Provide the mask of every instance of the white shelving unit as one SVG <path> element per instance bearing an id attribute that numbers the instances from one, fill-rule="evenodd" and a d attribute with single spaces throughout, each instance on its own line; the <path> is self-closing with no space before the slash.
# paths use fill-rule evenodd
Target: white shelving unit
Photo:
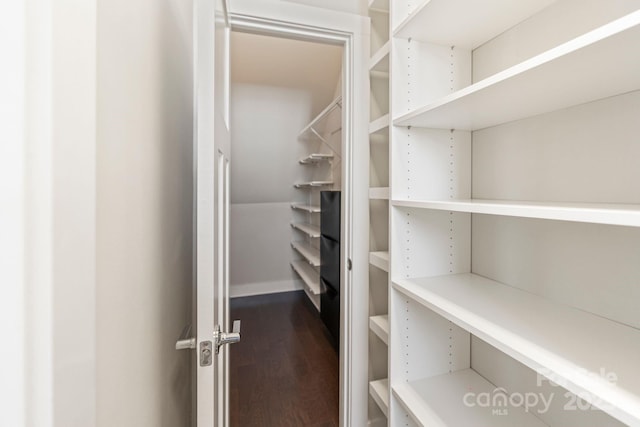
<path id="1" fill-rule="evenodd" d="M 389 426 L 532 426 L 555 425 L 640 426 L 640 314 L 636 303 L 640 297 L 640 201 L 637 132 L 640 107 L 640 3 L 594 1 L 588 5 L 572 0 L 390 0 L 389 63 L 379 70 L 389 73 L 391 123 L 382 115 L 371 118 L 370 133 L 377 136 L 389 132 L 389 247 L 370 249 L 370 265 L 390 272 L 388 313 L 370 313 L 370 334 L 388 342 L 389 403 L 387 417 Z M 372 185 L 370 203 L 380 203 L 382 184 Z M 535 396 L 549 404 L 514 403 L 520 397 Z M 372 66 L 384 63 L 377 56 Z M 379 254 L 384 249 L 388 266 Z"/>
<path id="2" fill-rule="evenodd" d="M 369 393 L 380 409 L 385 416 L 388 416 L 389 396 L 389 385 L 387 379 L 372 381 L 369 384 Z"/>
<path id="3" fill-rule="evenodd" d="M 320 253 L 319 249 L 306 242 L 299 242 L 295 241 L 291 243 L 293 248 L 297 251 L 304 257 L 306 261 L 314 267 L 320 267 Z"/>
<path id="4" fill-rule="evenodd" d="M 319 190 L 334 189 L 340 188 L 340 174 L 334 175 L 334 162 L 340 163 L 341 125 L 341 115 L 342 97 L 338 96 L 331 102 L 301 130 L 298 136 L 298 141 L 303 141 L 308 145 L 311 152 L 298 160 L 304 174 L 304 180 L 293 184 L 296 189 L 305 190 L 299 194 L 306 199 L 306 203 L 296 203 L 292 204 L 296 216 L 291 223 L 292 228 L 297 231 L 292 238 L 292 246 L 303 259 L 292 261 L 291 265 L 293 269 L 302 280 L 305 292 L 316 308 L 320 310 L 322 288 L 320 284 L 319 268 L 321 264 L 319 244 L 321 233 L 320 216 L 316 214 L 321 212 Z"/>
<path id="5" fill-rule="evenodd" d="M 640 12 L 634 12 L 494 75 L 399 117 L 393 123 L 400 126 L 415 126 L 444 129 L 476 130 L 581 104 L 635 90 L 640 84 L 640 65 L 636 59 L 637 43 L 640 36 Z M 605 85 L 601 81 L 604 75 L 610 81 Z"/>
<path id="6" fill-rule="evenodd" d="M 472 2 L 465 0 L 424 0 L 415 2 L 407 3 L 404 10 L 410 12 L 394 30 L 394 37 L 407 39 L 412 38 L 419 41 L 448 46 L 455 46 L 469 49 L 476 48 L 537 12 L 552 4 L 556 0 L 522 0 L 515 2 L 508 0 L 480 0 Z M 410 11 L 408 4 L 418 5 Z M 397 2 L 400 7 L 403 2 Z"/>
<path id="7" fill-rule="evenodd" d="M 334 158 L 333 154 L 317 153 L 313 153 L 299 160 L 300 165 L 301 164 L 314 164 L 319 163 L 325 161 L 329 161 L 333 159 Z"/>
<path id="8" fill-rule="evenodd" d="M 310 213 L 318 213 L 321 211 L 320 206 L 316 205 L 309 205 L 305 204 L 293 203 L 290 207 L 295 210 L 299 210 Z"/>
<path id="9" fill-rule="evenodd" d="M 320 237 L 321 233 L 320 227 L 316 225 L 308 223 L 291 223 L 292 227 L 304 233 L 311 238 L 316 238 Z"/>
<path id="10" fill-rule="evenodd" d="M 386 251 L 378 251 L 369 253 L 369 260 L 370 264 L 386 272 L 390 271 L 389 270 L 389 253 Z"/>
<path id="11" fill-rule="evenodd" d="M 493 408 L 476 405 L 472 407 L 465 404 L 465 400 L 460 398 L 469 392 L 491 396 L 496 395 L 495 386 L 471 369 L 464 369 L 456 372 L 422 380 L 395 386 L 393 390 L 394 395 L 406 410 L 413 420 L 421 427 L 440 426 L 506 427 L 520 426 L 525 427 L 542 427 L 547 425 L 521 408 L 509 408 L 497 416 Z"/>
<path id="12" fill-rule="evenodd" d="M 389 240 L 389 164 L 390 88 L 390 69 L 392 44 L 390 38 L 390 0 L 370 0 L 369 5 L 369 16 L 371 20 L 371 56 L 369 62 L 370 100 L 370 169 L 369 214 L 370 225 L 369 258 L 370 262 L 369 277 L 369 293 L 370 297 L 369 322 L 370 329 L 369 338 L 369 426 L 388 426 L 389 402 L 389 361 L 388 357 L 389 329 L 388 308 L 389 290 L 389 259 L 388 254 Z"/>
<path id="13" fill-rule="evenodd" d="M 388 345 L 389 329 L 389 321 L 387 315 L 381 315 L 377 316 L 370 316 L 369 326 L 372 332 L 374 332 L 384 343 Z"/>
<path id="14" fill-rule="evenodd" d="M 521 201 L 486 200 L 469 200 L 440 200 L 426 201 L 396 200 L 391 203 L 399 207 L 411 207 L 445 211 L 470 213 L 554 220 L 639 227 L 640 223 L 640 205 L 611 204 L 601 203 L 561 203 Z"/>
<path id="15" fill-rule="evenodd" d="M 302 182 L 293 184 L 295 188 L 301 188 L 316 187 L 331 186 L 335 183 L 332 181 L 310 181 L 306 182 Z"/>
<path id="16" fill-rule="evenodd" d="M 338 108 L 341 108 L 342 102 L 342 97 L 340 96 L 335 99 L 304 128 L 299 132 L 298 137 L 299 140 L 319 139 L 324 141 L 327 139 L 322 135 L 327 132 L 323 125 L 325 125 L 327 120 L 332 112 Z M 328 132 L 332 132 L 335 130 L 331 130 Z"/>

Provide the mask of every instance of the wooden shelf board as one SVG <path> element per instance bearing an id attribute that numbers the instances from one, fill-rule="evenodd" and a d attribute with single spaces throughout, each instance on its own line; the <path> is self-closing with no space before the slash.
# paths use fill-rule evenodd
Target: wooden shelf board
<path id="1" fill-rule="evenodd" d="M 379 315 L 377 316 L 371 316 L 369 319 L 369 326 L 370 330 L 374 332 L 384 343 L 388 345 L 389 331 L 389 322 L 388 315 Z"/>
<path id="2" fill-rule="evenodd" d="M 401 207 L 410 207 L 459 212 L 543 219 L 626 226 L 640 227 L 640 205 L 621 204 L 585 203 L 561 203 L 521 201 L 486 200 L 478 199 L 468 199 L 464 200 L 423 201 L 415 200 L 393 200 L 391 205 Z"/>
<path id="3" fill-rule="evenodd" d="M 315 187 L 330 186 L 334 184 L 334 182 L 332 181 L 311 181 L 309 182 L 302 182 L 294 184 L 295 189 L 296 188 L 302 188 Z"/>
<path id="4" fill-rule="evenodd" d="M 389 271 L 389 253 L 386 251 L 376 251 L 374 252 L 370 252 L 369 256 L 369 260 L 370 264 L 387 272 Z"/>
<path id="5" fill-rule="evenodd" d="M 319 226 L 307 223 L 300 223 L 294 222 L 296 223 L 291 223 L 291 226 L 296 229 L 304 233 L 310 237 L 315 238 L 316 238 L 320 237 L 321 231 Z"/>
<path id="6" fill-rule="evenodd" d="M 640 376 L 637 371 L 640 358 L 640 330 L 567 306 L 555 303 L 535 295 L 470 273 L 434 277 L 396 280 L 392 285 L 395 289 L 449 320 L 540 374 L 548 378 L 624 423 L 635 425 L 640 424 Z M 618 377 L 614 385 L 602 374 L 602 368 Z"/>
<path id="7" fill-rule="evenodd" d="M 308 262 L 310 264 L 315 267 L 320 267 L 320 251 L 306 242 L 295 241 L 291 243 L 292 247 L 300 253 Z"/>
<path id="8" fill-rule="evenodd" d="M 320 278 L 319 274 L 308 262 L 301 260 L 291 261 L 291 265 L 293 269 L 301 278 L 310 292 L 314 295 L 319 295 L 321 291 L 320 282 Z"/>
<path id="9" fill-rule="evenodd" d="M 315 153 L 313 153 L 299 160 L 300 165 L 301 164 L 315 164 L 324 161 L 328 161 L 333 159 L 333 154 Z"/>
<path id="10" fill-rule="evenodd" d="M 496 394 L 496 387 L 470 368 L 458 371 L 412 382 L 400 384 L 393 387 L 393 394 L 419 426 L 463 426 L 486 427 L 510 427 L 514 426 L 531 427 L 542 427 L 547 425 L 532 414 L 527 412 L 521 407 L 511 406 L 494 408 L 493 406 L 485 407 L 478 405 L 473 406 L 465 404 L 465 395 L 471 391 L 476 397 L 481 393 Z M 507 409 L 503 415 L 496 415 L 493 410 Z"/>
<path id="11" fill-rule="evenodd" d="M 389 72 L 389 63 L 390 43 L 388 40 L 385 44 L 372 55 L 369 61 L 369 70 L 372 71 Z"/>
<path id="12" fill-rule="evenodd" d="M 640 63 L 637 59 L 637 47 L 640 36 L 640 11 L 636 11 L 523 62 L 429 104 L 394 119 L 394 125 L 445 129 L 476 130 L 562 109 L 640 89 Z"/>
<path id="13" fill-rule="evenodd" d="M 369 189 L 369 199 L 388 200 L 389 198 L 389 187 L 373 187 Z"/>
<path id="14" fill-rule="evenodd" d="M 416 7 L 412 13 L 400 23 L 393 32 L 394 37 L 416 40 L 440 45 L 461 47 L 467 49 L 473 49 L 481 45 L 553 3 L 556 0 L 478 0 L 470 2 L 465 0 L 426 0 Z"/>
<path id="15" fill-rule="evenodd" d="M 389 403 L 389 384 L 388 379 L 378 380 L 369 382 L 369 392 L 371 396 L 380 408 L 384 415 L 388 417 Z"/>
<path id="16" fill-rule="evenodd" d="M 296 203 L 291 204 L 291 208 L 296 210 L 300 210 L 311 213 L 317 213 L 321 212 L 321 210 L 320 206 L 302 204 Z"/>
<path id="17" fill-rule="evenodd" d="M 390 121 L 389 114 L 386 114 L 370 122 L 369 128 L 369 132 L 371 135 L 389 128 Z"/>

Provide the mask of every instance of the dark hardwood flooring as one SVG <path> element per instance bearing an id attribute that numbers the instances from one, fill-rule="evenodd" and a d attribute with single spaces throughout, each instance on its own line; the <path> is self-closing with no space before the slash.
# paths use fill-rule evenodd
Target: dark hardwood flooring
<path id="1" fill-rule="evenodd" d="M 230 346 L 230 419 L 232 427 L 263 427 L 338 426 L 339 398 L 339 360 L 318 313 L 302 291 L 231 299 L 231 319 L 240 319 L 242 323 L 242 342 Z"/>

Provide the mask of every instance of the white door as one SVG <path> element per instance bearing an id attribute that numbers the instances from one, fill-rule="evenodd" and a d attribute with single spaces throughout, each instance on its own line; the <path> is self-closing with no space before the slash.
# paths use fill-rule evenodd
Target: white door
<path id="1" fill-rule="evenodd" d="M 195 302 L 193 320 L 196 329 L 191 337 L 188 327 L 176 345 L 178 349 L 193 348 L 196 371 L 196 427 L 228 427 L 228 344 L 239 341 L 239 322 L 234 322 L 233 331 L 229 331 L 228 260 L 230 137 L 228 122 L 229 78 L 229 27 L 226 0 L 194 0 L 194 89 L 195 93 L 194 158 L 196 193 L 195 207 L 196 213 L 195 248 L 196 270 Z"/>

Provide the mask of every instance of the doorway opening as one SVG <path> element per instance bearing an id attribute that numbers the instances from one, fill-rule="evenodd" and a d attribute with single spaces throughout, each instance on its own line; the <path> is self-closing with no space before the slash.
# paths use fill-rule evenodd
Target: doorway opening
<path id="1" fill-rule="evenodd" d="M 345 275 L 341 266 L 341 227 L 345 212 L 339 208 L 347 182 L 343 179 L 345 144 L 343 129 L 343 104 L 344 46 L 338 43 L 252 31 L 231 32 L 230 97 L 231 156 L 233 160 L 230 183 L 230 276 L 231 316 L 243 321 L 243 341 L 231 350 L 230 393 L 230 425 L 276 425 L 339 424 L 339 392 L 340 294 Z"/>

